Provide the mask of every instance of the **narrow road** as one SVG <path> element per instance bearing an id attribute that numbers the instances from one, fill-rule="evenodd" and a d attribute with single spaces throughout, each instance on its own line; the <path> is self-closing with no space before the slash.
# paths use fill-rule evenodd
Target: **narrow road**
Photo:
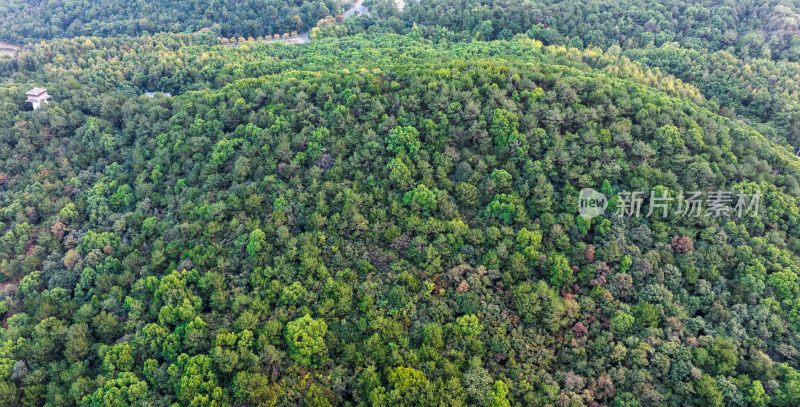
<path id="1" fill-rule="evenodd" d="M 20 47 L 2 40 L 0 40 L 0 56 L 7 55 L 13 55 Z"/>
<path id="2" fill-rule="evenodd" d="M 297 36 L 286 38 L 277 39 L 263 40 L 258 42 L 267 43 L 276 43 L 280 42 L 285 43 L 298 43 L 296 44 L 306 43 L 310 42 L 308 32 L 305 32 Z"/>
<path id="3" fill-rule="evenodd" d="M 309 32 L 305 32 L 296 36 L 287 38 L 264 40 L 258 42 L 266 43 L 284 43 L 301 44 L 310 42 L 309 36 Z M 342 15 L 345 19 L 362 14 L 369 15 L 369 11 L 367 7 L 363 6 L 363 0 L 357 0 L 351 8 L 345 11 Z M 238 43 L 230 43 L 229 46 L 235 47 L 239 45 Z"/>
<path id="4" fill-rule="evenodd" d="M 342 15 L 345 19 L 350 17 L 354 15 L 355 13 L 362 14 L 369 14 L 369 10 L 364 6 L 362 5 L 363 1 L 364 0 L 357 0 L 355 4 L 348 10 Z"/>

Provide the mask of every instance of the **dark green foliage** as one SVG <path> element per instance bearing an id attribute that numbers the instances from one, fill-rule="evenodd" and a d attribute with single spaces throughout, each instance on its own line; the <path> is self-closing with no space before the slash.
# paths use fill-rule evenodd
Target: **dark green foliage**
<path id="1" fill-rule="evenodd" d="M 307 31 L 321 19 L 335 14 L 338 10 L 338 3 L 325 0 L 288 2 L 279 0 L 257 1 L 228 1 L 216 2 L 207 0 L 188 2 L 173 0 L 148 1 L 144 0 L 131 1 L 113 0 L 66 2 L 58 0 L 45 0 L 34 3 L 14 0 L 0 4 L 0 38 L 16 41 L 23 41 L 92 35 L 99 36 L 128 35 L 163 32 L 192 32 L 207 28 L 213 28 L 210 35 L 202 34 L 200 39 L 203 44 L 218 44 L 217 35 L 228 36 L 258 36 L 288 33 L 294 31 Z"/>

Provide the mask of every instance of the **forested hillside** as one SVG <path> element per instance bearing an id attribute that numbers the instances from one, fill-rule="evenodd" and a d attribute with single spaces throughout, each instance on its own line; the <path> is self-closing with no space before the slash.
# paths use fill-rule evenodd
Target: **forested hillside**
<path id="1" fill-rule="evenodd" d="M 337 21 L 342 4 L 327 2 L 7 2 L 0 6 L 0 37 L 29 44 L 0 59 L 0 406 L 800 406 L 800 160 L 793 155 L 800 136 L 793 2 L 494 2 L 439 0 L 401 3 L 372 0 L 369 15 Z M 760 195 L 757 210 L 716 214 L 704 205 L 696 217 L 681 212 L 679 198 L 692 192 Z M 580 192 L 589 187 L 609 197 L 609 210 L 593 218 L 581 216 Z M 245 37 L 309 29 L 310 44 L 268 43 Z M 634 191 L 646 192 L 640 216 L 616 216 Z M 34 111 L 24 93 L 34 87 L 46 88 L 53 98 Z M 671 200 L 664 211 L 647 200 L 651 192 Z"/>
<path id="2" fill-rule="evenodd" d="M 696 86 L 708 100 L 718 105 L 714 110 L 727 117 L 745 119 L 772 140 L 800 144 L 800 127 L 796 86 L 800 48 L 798 3 L 792 1 L 732 2 L 710 1 L 597 1 L 585 2 L 525 0 L 521 1 L 447 0 L 411 1 L 399 11 L 394 0 L 374 0 L 376 13 L 386 18 L 386 22 L 373 28 L 379 31 L 401 33 L 419 30 L 428 38 L 446 38 L 450 41 L 509 39 L 521 32 L 548 45 L 560 45 L 582 49 L 603 49 L 608 54 L 638 61 L 646 68 L 659 69 Z"/>
<path id="3" fill-rule="evenodd" d="M 75 1 L 55 0 L 4 0 L 0 5 L 0 38 L 17 42 L 29 42 L 43 39 L 68 38 L 87 35 L 107 37 L 122 35 L 139 35 L 149 33 L 170 32 L 174 33 L 191 32 L 208 27 L 221 36 L 258 36 L 288 33 L 294 31 L 305 31 L 315 26 L 318 20 L 335 15 L 342 10 L 341 4 L 332 0 L 292 0 L 195 0 L 191 1 L 169 0 L 79 0 Z"/>
<path id="4" fill-rule="evenodd" d="M 384 15 L 428 26 L 439 25 L 468 36 L 486 39 L 510 39 L 514 34 L 525 33 L 548 44 L 567 42 L 571 45 L 581 47 L 590 45 L 606 47 L 616 44 L 626 48 L 645 48 L 674 42 L 691 49 L 726 50 L 746 58 L 763 57 L 796 61 L 800 55 L 800 42 L 796 38 L 800 29 L 800 17 L 797 1 L 776 0 L 758 1 L 751 0 L 733 1 L 699 0 L 689 1 L 667 0 L 658 1 L 638 0 L 545 1 L 541 0 L 433 0 L 409 1 L 400 13 L 394 0 L 373 0 Z"/>
<path id="5" fill-rule="evenodd" d="M 695 0 L 691 1 L 665 0 L 660 1 L 638 0 L 545 1 L 541 0 L 367 0 L 367 4 L 381 17 L 398 19 L 385 26 L 394 29 L 408 28 L 413 24 L 445 27 L 468 38 L 491 39 L 510 39 L 515 34 L 524 33 L 547 44 L 565 43 L 579 47 L 591 45 L 606 48 L 616 44 L 626 48 L 645 48 L 675 42 L 690 49 L 725 50 L 745 59 L 761 57 L 797 61 L 800 56 L 800 23 L 799 4 L 794 0 L 740 1 Z M 7 0 L 0 7 L 0 39 L 22 42 L 87 35 L 102 36 L 153 34 L 161 32 L 192 32 L 208 27 L 223 37 L 258 36 L 307 31 L 323 18 L 340 13 L 347 2 L 329 0 L 203 1 L 149 0 L 122 1 Z"/>
<path id="6" fill-rule="evenodd" d="M 510 42 L 438 44 L 418 40 L 411 34 L 322 39 L 307 46 L 250 44 L 238 48 L 197 46 L 193 36 L 62 40 L 27 48 L 5 63 L 2 113 L 2 301 L 5 317 L 0 354 L 1 399 L 8 405 L 196 404 L 423 405 L 764 404 L 795 405 L 800 399 L 796 344 L 798 337 L 798 161 L 749 127 L 709 111 L 693 87 L 650 75 L 598 70 L 583 61 L 615 57 L 550 47 L 521 36 Z M 589 221 L 577 216 L 577 192 L 584 187 L 601 188 L 612 195 L 631 189 L 657 189 L 675 196 L 680 190 L 715 189 L 763 193 L 765 206 L 758 218 L 619 218 L 611 214 Z M 55 98 L 45 110 L 25 111 L 19 92 L 35 82 L 51 88 Z M 149 99 L 137 93 L 154 87 L 182 95 Z"/>

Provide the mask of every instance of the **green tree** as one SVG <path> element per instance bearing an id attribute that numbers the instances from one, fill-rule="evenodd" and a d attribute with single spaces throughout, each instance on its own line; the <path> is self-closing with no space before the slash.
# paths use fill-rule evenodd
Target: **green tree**
<path id="1" fill-rule="evenodd" d="M 566 312 L 563 302 L 556 291 L 544 281 L 538 281 L 534 287 L 527 282 L 523 282 L 514 289 L 514 294 L 517 310 L 523 318 L 523 322 L 534 324 L 544 324 L 549 330 L 554 331 L 563 326 L 566 322 L 563 318 Z"/>
<path id="2" fill-rule="evenodd" d="M 107 372 L 127 372 L 133 370 L 134 360 L 133 350 L 129 343 L 125 342 L 113 346 L 107 350 L 103 358 L 103 366 Z"/>
<path id="3" fill-rule="evenodd" d="M 412 175 L 411 171 L 408 167 L 400 157 L 396 157 L 391 160 L 387 166 L 390 172 L 389 179 L 395 183 L 402 188 L 408 187 L 412 182 Z"/>
<path id="4" fill-rule="evenodd" d="M 490 202 L 485 211 L 487 216 L 498 219 L 509 225 L 513 223 L 516 218 L 517 212 L 517 200 L 511 196 L 506 194 L 496 194 L 492 202 Z"/>
<path id="5" fill-rule="evenodd" d="M 424 184 L 420 184 L 412 190 L 405 193 L 403 197 L 403 204 L 410 206 L 413 210 L 418 211 L 427 216 L 437 209 L 438 206 L 437 201 L 437 191 L 428 189 Z"/>
<path id="6" fill-rule="evenodd" d="M 493 138 L 495 146 L 498 150 L 503 150 L 514 140 L 518 138 L 518 133 L 519 121 L 517 115 L 505 109 L 495 109 L 492 116 L 492 120 L 489 133 Z"/>
<path id="7" fill-rule="evenodd" d="M 306 315 L 288 323 L 285 329 L 285 338 L 289 347 L 291 356 L 294 361 L 304 366 L 314 366 L 319 367 L 327 358 L 327 354 L 328 350 L 324 340 L 328 327 L 324 321 L 319 319 L 314 319 L 306 314 Z"/>
<path id="8" fill-rule="evenodd" d="M 388 381 L 391 387 L 387 400 L 390 405 L 411 406 L 424 404 L 430 384 L 424 373 L 418 370 L 412 368 L 400 366 L 391 370 L 388 376 Z"/>
<path id="9" fill-rule="evenodd" d="M 95 407 L 106 406 L 121 407 L 136 406 L 146 402 L 150 398 L 147 383 L 139 379 L 134 373 L 128 372 L 122 372 L 112 379 L 108 381 L 104 385 L 89 396 L 85 397 L 82 402 L 83 404 Z"/>
<path id="10" fill-rule="evenodd" d="M 266 238 L 266 234 L 260 229 L 254 229 L 250 234 L 248 239 L 248 243 L 246 249 L 251 258 L 257 258 L 263 256 L 263 251 L 267 245 Z"/>
<path id="11" fill-rule="evenodd" d="M 695 381 L 696 390 L 699 397 L 701 397 L 704 403 L 700 402 L 696 404 L 701 405 L 705 404 L 716 407 L 725 405 L 722 391 L 720 389 L 718 384 L 713 377 L 707 374 L 703 374 L 700 378 Z"/>
<path id="12" fill-rule="evenodd" d="M 190 356 L 182 354 L 177 358 L 177 362 L 169 367 L 168 372 L 176 381 L 175 390 L 178 400 L 182 403 L 188 405 L 212 405 L 212 403 L 219 405 L 227 402 L 227 392 L 222 388 L 218 386 L 218 380 L 213 368 L 212 359 L 205 355 Z"/>
<path id="13" fill-rule="evenodd" d="M 233 392 L 234 400 L 239 403 L 247 403 L 251 405 L 266 406 L 272 406 L 276 404 L 277 400 L 275 389 L 270 385 L 267 377 L 258 373 L 250 373 L 242 371 L 237 373 L 233 380 Z"/>
<path id="14" fill-rule="evenodd" d="M 711 371 L 721 375 L 727 375 L 734 371 L 738 362 L 737 347 L 732 338 L 717 336 L 707 348 L 711 363 L 710 370 Z"/>
<path id="15" fill-rule="evenodd" d="M 421 145 L 419 138 L 419 134 L 416 128 L 409 126 L 399 126 L 392 129 L 386 139 L 387 150 L 396 154 L 404 153 L 411 157 L 415 156 L 419 150 Z"/>
<path id="16" fill-rule="evenodd" d="M 489 403 L 489 407 L 509 407 L 512 405 L 508 399 L 509 390 L 505 383 L 501 380 L 497 380 L 494 384 L 492 390 Z"/>
<path id="17" fill-rule="evenodd" d="M 613 332 L 621 335 L 626 333 L 630 330 L 634 323 L 635 319 L 632 315 L 626 313 L 619 310 L 614 317 L 610 320 L 610 324 Z"/>
<path id="18" fill-rule="evenodd" d="M 548 256 L 548 260 L 550 271 L 550 282 L 556 287 L 563 287 L 572 282 L 573 276 L 573 272 L 566 257 L 559 253 L 552 253 Z"/>

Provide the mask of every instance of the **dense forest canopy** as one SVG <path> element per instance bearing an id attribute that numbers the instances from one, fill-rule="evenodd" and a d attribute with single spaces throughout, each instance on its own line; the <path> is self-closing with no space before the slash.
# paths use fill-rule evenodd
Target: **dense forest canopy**
<path id="1" fill-rule="evenodd" d="M 605 48 L 615 44 L 628 48 L 657 47 L 673 41 L 692 49 L 725 50 L 742 57 L 762 57 L 797 61 L 800 56 L 800 40 L 795 39 L 800 31 L 799 3 L 789 0 L 726 0 L 661 0 L 598 0 L 577 2 L 569 0 L 366 0 L 378 16 L 398 18 L 407 28 L 412 24 L 443 27 L 483 39 L 510 39 L 514 34 L 525 33 L 547 45 L 566 42 L 577 47 L 592 45 Z M 135 35 L 164 32 L 192 32 L 208 27 L 223 37 L 258 36 L 308 31 L 320 20 L 341 12 L 345 4 L 332 0 L 199 1 L 105 0 L 96 1 L 30 0 L 9 0 L 0 5 L 0 39 L 21 42 L 88 35 L 97 36 Z M 398 27 L 395 22 L 386 27 Z"/>
<path id="2" fill-rule="evenodd" d="M 226 36 L 259 36 L 288 33 L 294 31 L 306 31 L 321 19 L 334 15 L 342 11 L 341 3 L 331 0 L 292 0 L 194 0 L 190 1 L 170 0 L 78 0 L 74 1 L 54 0 L 5 0 L 0 5 L 0 38 L 16 42 L 29 42 L 43 39 L 68 38 L 87 35 L 107 37 L 121 35 L 140 35 L 146 33 L 170 32 L 175 33 L 196 31 L 205 28 L 211 28 L 216 34 Z"/>
<path id="3" fill-rule="evenodd" d="M 770 139 L 787 141 L 794 146 L 800 144 L 800 125 L 796 86 L 800 51 L 798 3 L 791 1 L 594 1 L 586 2 L 525 0 L 521 1 L 447 0 L 411 1 L 400 11 L 393 0 L 375 0 L 375 13 L 387 18 L 386 23 L 375 27 L 378 31 L 404 33 L 419 29 L 429 38 L 447 37 L 451 42 L 478 39 L 510 39 L 520 32 L 549 45 L 563 45 L 567 47 L 601 49 L 641 62 L 647 67 L 660 69 L 698 87 L 705 97 L 723 108 L 719 113 L 732 118 L 745 117 Z"/>
<path id="4" fill-rule="evenodd" d="M 312 42 L 301 45 L 248 40 L 239 27 L 267 30 L 281 18 L 263 18 L 265 3 L 234 2 L 242 15 L 218 3 L 119 3 L 115 8 L 88 2 L 84 12 L 50 21 L 81 21 L 90 31 L 69 31 L 72 24 L 33 34 L 27 15 L 11 15 L 25 6 L 42 16 L 58 14 L 61 2 L 20 2 L 0 30 L 16 42 L 44 38 L 0 59 L 0 405 L 17 406 L 269 406 L 795 406 L 800 403 L 800 164 L 793 147 L 800 141 L 798 66 L 792 55 L 790 2 L 494 2 L 425 0 L 406 4 L 369 1 L 370 15 L 344 19 L 327 18 L 338 5 L 318 2 L 275 3 L 277 10 L 324 10 L 303 22 Z M 704 205 L 699 216 L 681 215 L 678 198 L 692 192 L 760 196 L 759 210 L 716 216 Z M 640 216 L 616 216 L 636 190 L 671 199 L 664 213 L 646 200 Z M 580 192 L 589 187 L 608 197 L 608 211 L 591 219 L 581 216 Z M 53 98 L 33 111 L 24 92 L 46 87 Z M 754 32 L 763 40 L 757 53 L 736 47 Z"/>
<path id="5" fill-rule="evenodd" d="M 374 0 L 377 4 L 376 11 L 413 23 L 431 26 L 437 25 L 483 39 L 510 39 L 514 34 L 525 33 L 548 44 L 567 42 L 572 45 L 581 47 L 590 45 L 605 47 L 617 44 L 625 48 L 657 47 L 671 41 L 692 49 L 727 50 L 743 57 L 763 57 L 797 61 L 800 56 L 800 40 L 796 39 L 800 29 L 799 5 L 796 1 L 778 0 L 759 1 L 755 0 L 696 0 L 692 1 L 676 0 L 594 0 L 590 1 L 546 0 L 433 0 L 411 1 L 399 12 L 395 0 Z"/>

